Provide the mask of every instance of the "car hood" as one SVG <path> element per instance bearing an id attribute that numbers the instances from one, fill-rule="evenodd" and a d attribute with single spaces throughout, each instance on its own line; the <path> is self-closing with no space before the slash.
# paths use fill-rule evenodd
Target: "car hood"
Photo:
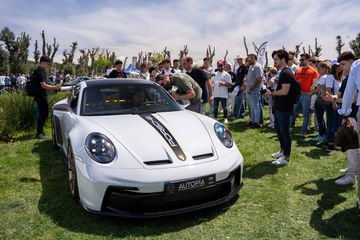
<path id="1" fill-rule="evenodd" d="M 208 131 L 195 113 L 185 110 L 182 111 L 168 112 L 140 115 L 121 115 L 99 116 L 94 116 L 87 118 L 92 122 L 102 127 L 108 132 L 124 147 L 146 168 L 176 167 L 208 161 L 217 160 L 215 148 Z"/>

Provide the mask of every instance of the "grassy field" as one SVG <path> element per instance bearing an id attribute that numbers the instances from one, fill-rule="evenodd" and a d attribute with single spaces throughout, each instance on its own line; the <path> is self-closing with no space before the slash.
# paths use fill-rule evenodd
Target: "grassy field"
<path id="1" fill-rule="evenodd" d="M 228 124 L 244 157 L 245 163 L 244 186 L 239 195 L 232 203 L 194 213 L 150 220 L 133 220 L 98 216 L 86 213 L 79 204 L 70 199 L 67 186 L 65 165 L 59 153 L 52 151 L 49 127 L 46 140 L 32 140 L 34 133 L 23 133 L 12 143 L 0 143 L 0 239 L 122 239 L 287 239 L 360 239 L 360 211 L 355 208 L 357 197 L 355 186 L 338 186 L 333 183 L 340 176 L 338 170 L 346 166 L 345 154 L 341 152 L 327 152 L 321 145 L 311 141 L 315 133 L 305 138 L 300 137 L 298 128 L 294 129 L 292 161 L 290 165 L 282 167 L 272 166 L 270 154 L 278 150 L 278 143 L 274 131 L 265 127 L 260 129 L 248 129 L 242 119 Z"/>

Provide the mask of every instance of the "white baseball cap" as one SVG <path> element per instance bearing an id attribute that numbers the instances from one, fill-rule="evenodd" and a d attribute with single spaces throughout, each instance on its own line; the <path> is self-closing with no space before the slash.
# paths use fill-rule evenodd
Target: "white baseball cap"
<path id="1" fill-rule="evenodd" d="M 243 59 L 245 58 L 241 55 L 237 55 L 235 59 Z"/>
<path id="2" fill-rule="evenodd" d="M 335 65 L 339 65 L 339 64 L 337 60 L 332 60 L 331 62 L 331 66 Z"/>

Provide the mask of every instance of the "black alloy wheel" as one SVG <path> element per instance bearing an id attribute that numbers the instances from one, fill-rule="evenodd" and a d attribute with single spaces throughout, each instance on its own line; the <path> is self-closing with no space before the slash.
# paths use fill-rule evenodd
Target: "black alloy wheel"
<path id="1" fill-rule="evenodd" d="M 69 142 L 68 146 L 67 157 L 67 164 L 68 180 L 69 188 L 72 199 L 77 200 L 79 199 L 79 195 L 77 179 L 77 175 L 76 171 L 75 160 L 74 156 L 70 142 Z"/>
<path id="2" fill-rule="evenodd" d="M 52 146 L 54 150 L 58 150 L 59 148 L 59 146 L 57 144 L 57 135 L 55 125 L 55 119 L 53 118 L 51 122 L 52 124 L 51 123 L 52 142 Z"/>

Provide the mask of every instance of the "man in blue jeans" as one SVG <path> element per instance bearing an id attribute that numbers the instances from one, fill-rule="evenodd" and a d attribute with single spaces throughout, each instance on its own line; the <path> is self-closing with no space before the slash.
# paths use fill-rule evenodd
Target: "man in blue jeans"
<path id="1" fill-rule="evenodd" d="M 244 58 L 242 56 L 238 55 L 235 60 L 236 60 L 239 66 L 236 71 L 235 85 L 235 89 L 238 88 L 238 91 L 234 101 L 234 114 L 233 114 L 235 119 L 242 118 L 244 118 L 245 114 L 245 107 L 244 98 L 245 88 L 244 79 L 248 72 L 248 67 L 246 66 L 244 62 Z"/>
<path id="2" fill-rule="evenodd" d="M 260 122 L 262 118 L 262 105 L 260 104 L 261 98 L 260 90 L 263 77 L 263 69 L 261 65 L 257 62 L 257 56 L 254 54 L 250 54 L 249 53 L 248 58 L 250 65 L 248 70 L 246 87 L 247 85 L 247 94 L 249 95 L 249 99 L 250 115 L 251 116 L 250 123 L 250 127 L 255 128 L 259 128 L 261 123 Z"/>
<path id="3" fill-rule="evenodd" d="M 281 71 L 276 89 L 273 91 L 267 90 L 266 95 L 272 95 L 274 103 L 273 111 L 274 113 L 275 127 L 280 143 L 280 151 L 273 154 L 272 153 L 272 157 L 278 159 L 271 163 L 278 166 L 288 164 L 290 160 L 291 149 L 291 145 L 290 120 L 292 113 L 294 104 L 293 103 L 294 88 L 295 78 L 293 73 L 290 68 L 287 67 L 287 64 L 289 57 L 288 53 L 285 50 L 281 49 L 272 53 L 272 58 L 273 56 L 275 66 Z"/>
<path id="4" fill-rule="evenodd" d="M 221 60 L 217 62 L 217 71 L 213 79 L 214 83 L 214 118 L 217 118 L 219 102 L 221 103 L 223 111 L 224 111 L 224 123 L 228 125 L 227 112 L 227 105 L 228 91 L 228 87 L 231 87 L 231 78 L 230 74 L 225 71 L 224 72 L 224 67 L 225 63 Z"/>
<path id="5" fill-rule="evenodd" d="M 304 53 L 300 55 L 300 61 L 301 67 L 295 71 L 295 79 L 301 83 L 301 94 L 299 98 L 299 101 L 295 104 L 294 109 L 294 114 L 292 117 L 292 125 L 295 125 L 296 115 L 300 112 L 299 110 L 301 107 L 303 115 L 303 122 L 301 130 L 301 135 L 306 136 L 307 129 L 309 125 L 310 106 L 311 102 L 311 88 L 316 82 L 319 76 L 317 70 L 310 66 L 309 63 L 310 58 L 309 54 Z"/>

